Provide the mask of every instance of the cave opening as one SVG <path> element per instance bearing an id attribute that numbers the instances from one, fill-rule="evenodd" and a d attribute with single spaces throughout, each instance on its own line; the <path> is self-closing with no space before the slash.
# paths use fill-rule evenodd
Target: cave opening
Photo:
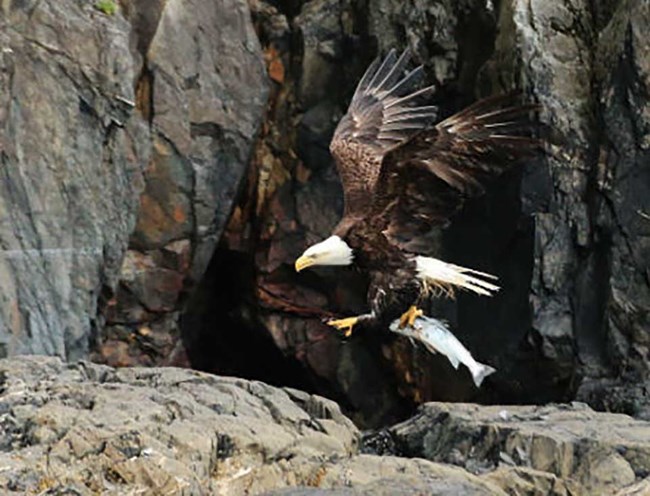
<path id="1" fill-rule="evenodd" d="M 363 428 L 376 428 L 404 420 L 413 414 L 417 405 L 402 393 L 381 347 L 395 338 L 391 335 L 360 330 L 350 339 L 344 339 L 327 326 L 320 325 L 327 348 L 335 348 L 334 355 L 324 352 L 322 358 L 315 357 L 321 349 L 307 337 L 311 334 L 298 322 L 296 332 L 304 341 L 287 346 L 275 342 L 272 331 L 261 316 L 265 310 L 259 299 L 257 274 L 252 252 L 232 249 L 224 239 L 217 248 L 201 281 L 188 300 L 180 320 L 181 336 L 191 367 L 204 372 L 261 381 L 277 387 L 290 387 L 334 400 L 357 425 Z M 320 360 L 337 370 L 326 377 L 312 360 Z M 359 275 L 352 272 L 341 274 L 337 273 L 352 288 Z M 330 273 L 311 275 L 308 280 L 326 281 L 335 276 Z M 318 327 L 320 319 L 308 319 L 307 326 Z M 287 311 L 282 318 L 301 319 Z M 306 353 L 301 353 L 300 346 L 315 348 Z"/>
<path id="2" fill-rule="evenodd" d="M 229 249 L 225 243 L 221 243 L 215 252 L 201 281 L 189 300 L 180 320 L 181 331 L 184 345 L 193 368 L 210 373 L 263 381 L 276 386 L 286 386 L 314 392 L 316 387 L 307 376 L 304 366 L 297 360 L 283 354 L 267 331 L 256 319 L 253 301 L 254 267 L 252 257 L 246 253 Z"/>

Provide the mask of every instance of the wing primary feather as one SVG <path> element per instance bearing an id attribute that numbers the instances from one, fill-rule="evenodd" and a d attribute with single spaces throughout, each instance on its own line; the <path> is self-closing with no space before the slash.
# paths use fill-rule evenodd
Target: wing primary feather
<path id="1" fill-rule="evenodd" d="M 394 132 L 381 132 L 378 136 L 378 140 L 381 141 L 387 140 L 391 141 L 402 142 L 404 138 L 404 133 L 402 132 L 398 132 L 392 131 Z"/>
<path id="2" fill-rule="evenodd" d="M 384 124 L 388 125 L 393 124 L 411 122 L 409 121 L 421 123 L 420 127 L 422 127 L 422 124 L 426 124 L 427 122 L 435 118 L 435 114 L 421 114 L 423 115 L 407 116 L 394 118 L 385 120 Z"/>
<path id="3" fill-rule="evenodd" d="M 385 86 L 393 84 L 396 77 L 399 78 L 404 68 L 410 60 L 410 50 L 406 48 L 392 67 L 381 82 L 377 84 L 373 92 L 375 94 L 377 94 L 384 91 Z"/>
<path id="4" fill-rule="evenodd" d="M 411 124 L 417 124 L 417 129 L 421 129 L 427 127 L 434 119 L 436 115 L 427 115 L 425 114 L 420 116 L 391 119 L 385 121 L 386 126 L 392 125 Z"/>
<path id="5" fill-rule="evenodd" d="M 519 129 L 522 124 L 520 121 L 499 121 L 499 122 L 483 124 L 483 127 L 490 129 L 495 128 L 512 128 Z"/>
<path id="6" fill-rule="evenodd" d="M 473 134 L 483 135 L 487 135 L 489 129 L 498 128 L 507 132 L 514 131 L 521 132 L 531 130 L 531 121 L 524 117 L 531 112 L 539 109 L 538 104 L 527 104 L 516 107 L 511 107 L 495 110 L 478 116 L 467 114 L 463 117 L 458 114 L 446 119 L 437 125 L 436 128 L 443 129 L 452 134 L 467 134 L 467 138 L 471 138 Z M 511 120 L 514 118 L 519 118 L 519 120 Z"/>
<path id="7" fill-rule="evenodd" d="M 356 88 L 354 93 L 353 100 L 354 101 L 358 95 L 362 94 L 368 86 L 370 82 L 374 76 L 377 69 L 381 61 L 381 57 L 376 57 L 366 70 L 366 71 L 359 82 Z"/>
<path id="8" fill-rule="evenodd" d="M 403 78 L 395 83 L 396 84 L 385 92 L 386 96 L 398 95 L 402 92 L 404 88 L 408 88 L 411 83 L 417 78 L 422 77 L 424 71 L 423 66 L 419 66 L 412 70 Z"/>
<path id="9" fill-rule="evenodd" d="M 474 119 L 477 121 L 483 121 L 496 118 L 503 119 L 526 114 L 532 111 L 536 111 L 540 109 L 540 106 L 537 104 L 528 104 L 519 106 L 509 107 L 478 115 Z"/>
<path id="10" fill-rule="evenodd" d="M 422 123 L 418 122 L 399 122 L 395 123 L 388 123 L 387 125 L 383 125 L 380 132 L 405 130 L 409 129 L 414 130 L 422 129 L 423 127 Z"/>
<path id="11" fill-rule="evenodd" d="M 396 105 L 402 105 L 408 101 L 413 99 L 426 93 L 432 91 L 435 87 L 435 85 L 431 85 L 416 91 L 405 96 L 400 98 L 397 98 L 389 102 L 386 106 L 386 108 L 390 108 Z"/>
<path id="12" fill-rule="evenodd" d="M 429 106 L 408 107 L 402 108 L 398 107 L 394 109 L 388 109 L 385 113 L 385 117 L 395 117 L 404 115 L 426 113 L 430 113 L 434 115 L 438 113 L 438 107 L 433 105 Z"/>
<path id="13" fill-rule="evenodd" d="M 377 80 L 383 80 L 390 71 L 395 63 L 396 51 L 395 49 L 391 49 L 375 73 L 372 79 L 368 85 L 368 88 L 377 88 Z"/>

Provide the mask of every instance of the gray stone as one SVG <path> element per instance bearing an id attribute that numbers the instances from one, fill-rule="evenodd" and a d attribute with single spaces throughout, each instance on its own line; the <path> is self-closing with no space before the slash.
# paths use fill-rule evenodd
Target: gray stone
<path id="1" fill-rule="evenodd" d="M 96 358 L 106 360 L 126 325 L 135 333 L 144 327 L 166 334 L 170 317 L 177 319 L 182 294 L 200 280 L 228 218 L 248 162 L 266 102 L 267 82 L 259 44 L 244 0 L 179 2 L 128 2 L 112 12 L 67 0 L 60 2 L 15 2 L 0 11 L 0 144 L 3 180 L 0 189 L 0 355 L 39 353 L 75 359 L 88 355 L 91 337 L 99 343 Z M 124 356 L 113 363 L 132 363 L 143 357 L 153 358 L 135 339 L 130 341 L 132 361 Z M 167 353 L 153 349 L 154 364 Z M 179 253 L 181 264 L 168 260 L 171 252 Z"/>
<path id="2" fill-rule="evenodd" d="M 260 383 L 171 368 L 146 368 L 116 369 L 84 362 L 68 365 L 53 357 L 17 357 L 0 361 L 0 487 L 8 494 L 34 494 L 48 491 L 59 494 L 67 490 L 83 495 L 140 493 L 163 494 L 260 494 L 281 488 L 307 486 L 336 490 L 322 494 L 411 494 L 418 491 L 427 494 L 501 494 L 498 487 L 461 469 L 423 460 L 357 455 L 359 432 L 332 401 L 294 390 L 283 390 Z"/>
<path id="3" fill-rule="evenodd" d="M 137 69 L 129 52 L 129 25 L 121 16 L 105 16 L 88 4 L 71 1 L 44 2 L 27 0 L 4 5 L 0 12 L 0 175 L 0 354 L 41 353 L 73 359 L 86 356 L 89 350 L 89 337 L 98 317 L 98 298 L 103 286 L 114 285 L 128 239 L 134 225 L 139 194 L 143 186 L 142 170 L 148 159 L 147 129 L 143 122 L 133 118 L 135 99 L 133 87 Z"/>
<path id="4" fill-rule="evenodd" d="M 143 489 L 160 492 L 184 491 L 188 494 L 222 494 L 222 490 L 232 487 L 235 495 L 248 486 L 263 488 L 268 482 L 268 465 L 273 464 L 275 477 L 290 480 L 289 468 L 301 461 L 309 464 L 353 453 L 359 433 L 351 422 L 340 414 L 336 405 L 324 399 L 306 396 L 296 403 L 287 392 L 258 383 L 231 378 L 219 378 L 183 369 L 113 369 L 84 362 L 68 366 L 53 358 L 19 357 L 0 363 L 2 381 L 1 410 L 2 425 L 0 486 L 23 494 L 58 487 L 74 488 L 82 494 L 122 494 Z"/>
<path id="5" fill-rule="evenodd" d="M 486 478 L 514 494 L 611 494 L 633 484 L 650 472 L 650 424 L 624 415 L 595 412 L 583 404 L 539 406 L 481 406 L 469 404 L 429 403 L 422 406 L 416 416 L 375 436 L 387 436 L 392 440 L 393 450 L 404 456 L 425 458 L 436 462 L 449 463 L 463 467 L 471 472 L 485 474 Z"/>
<path id="6" fill-rule="evenodd" d="M 424 405 L 415 417 L 380 432 L 367 433 L 360 451 L 361 434 L 335 402 L 294 389 L 272 387 L 260 382 L 216 376 L 179 368 L 114 368 L 85 362 L 65 364 L 59 358 L 23 356 L 0 360 L 0 483 L 4 494 L 74 493 L 84 495 L 103 494 L 270 495 L 472 495 L 529 495 L 578 496 L 596 494 L 644 494 L 650 469 L 650 424 L 624 415 L 595 412 L 584 405 L 522 406 L 482 406 L 470 404 L 432 403 Z"/>

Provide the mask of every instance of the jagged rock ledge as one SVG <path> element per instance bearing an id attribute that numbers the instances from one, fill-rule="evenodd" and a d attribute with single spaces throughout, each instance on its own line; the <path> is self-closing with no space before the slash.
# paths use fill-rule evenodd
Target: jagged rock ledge
<path id="1" fill-rule="evenodd" d="M 291 389 L 279 389 L 257 382 L 214 376 L 185 369 L 165 368 L 116 369 L 86 362 L 66 364 L 56 358 L 30 356 L 0 360 L 0 485 L 6 494 L 218 494 L 222 495 L 257 494 L 463 494 L 467 495 L 530 494 L 641 494 L 650 487 L 650 424 L 617 414 L 597 413 L 582 405 L 535 407 L 504 407 L 433 403 L 423 406 L 417 416 L 403 423 L 364 437 L 334 402 Z"/>

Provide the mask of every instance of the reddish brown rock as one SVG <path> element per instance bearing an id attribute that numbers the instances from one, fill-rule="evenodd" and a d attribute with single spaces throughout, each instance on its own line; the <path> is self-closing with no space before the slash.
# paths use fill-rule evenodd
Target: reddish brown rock
<path id="1" fill-rule="evenodd" d="M 151 159 L 144 172 L 145 188 L 141 196 L 137 221 L 121 271 L 119 285 L 106 308 L 106 329 L 101 333 L 97 358 L 108 361 L 114 353 L 101 348 L 130 330 L 135 339 L 128 341 L 130 355 L 145 357 L 141 363 L 162 364 L 171 350 L 178 347 L 180 333 L 178 319 L 184 296 L 190 293 L 204 274 L 232 207 L 246 169 L 265 103 L 268 84 L 258 40 L 252 28 L 247 7 L 243 0 L 230 0 L 222 4 L 199 0 L 194 0 L 180 9 L 174 3 L 158 4 L 156 8 L 146 2 L 135 2 L 128 14 L 138 31 L 137 49 L 142 58 L 137 107 L 150 124 L 152 149 Z M 140 336 L 139 330 L 150 329 L 150 337 Z"/>

